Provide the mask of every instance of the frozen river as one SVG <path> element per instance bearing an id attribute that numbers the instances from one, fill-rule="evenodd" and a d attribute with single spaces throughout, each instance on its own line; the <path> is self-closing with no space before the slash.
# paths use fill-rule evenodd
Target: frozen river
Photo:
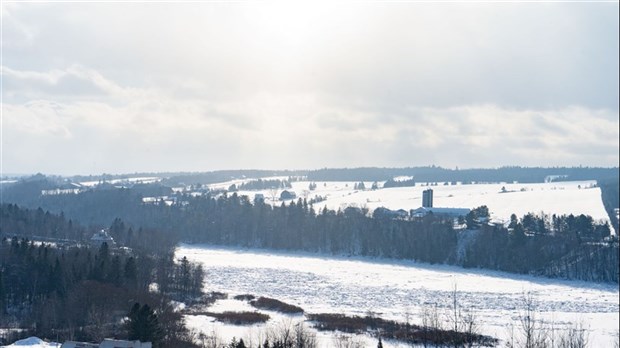
<path id="1" fill-rule="evenodd" d="M 527 292 L 533 294 L 541 318 L 554 322 L 557 327 L 581 321 L 589 331 L 589 341 L 592 347 L 613 346 L 619 325 L 619 291 L 617 285 L 566 281 L 481 270 L 468 270 L 451 266 L 422 264 L 417 262 L 356 257 L 330 257 L 307 253 L 291 253 L 249 249 L 251 250 L 184 244 L 178 247 L 176 257 L 187 256 L 190 260 L 202 263 L 206 272 L 205 284 L 207 291 L 222 291 L 233 295 L 244 293 L 271 297 L 300 306 L 310 313 L 329 312 L 362 315 L 372 312 L 384 318 L 420 323 L 421 308 L 437 305 L 441 314 L 449 305 L 452 288 L 456 285 L 460 302 L 464 307 L 473 309 L 481 324 L 481 333 L 506 339 L 511 323 L 516 324 L 522 310 L 523 294 Z"/>

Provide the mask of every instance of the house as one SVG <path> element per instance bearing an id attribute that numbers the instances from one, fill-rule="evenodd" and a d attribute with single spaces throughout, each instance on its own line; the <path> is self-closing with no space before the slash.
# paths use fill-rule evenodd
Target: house
<path id="1" fill-rule="evenodd" d="M 65 341 L 61 346 L 61 348 L 98 348 L 100 344 L 94 343 L 81 342 L 71 341 Z"/>
<path id="2" fill-rule="evenodd" d="M 135 341 L 130 341 L 110 339 L 105 339 L 99 346 L 99 348 L 152 348 L 151 342 L 142 342 L 137 340 Z"/>
<path id="3" fill-rule="evenodd" d="M 379 207 L 373 211 L 373 217 L 375 218 L 392 219 L 407 219 L 408 215 L 409 215 L 406 210 L 402 209 L 396 210 L 391 210 L 387 208 L 383 207 Z"/>
<path id="4" fill-rule="evenodd" d="M 98 248 L 104 243 L 107 243 L 108 247 L 112 247 L 116 245 L 112 237 L 104 230 L 100 230 L 100 231 L 96 233 L 91 237 L 90 242 L 91 246 Z"/>
<path id="5" fill-rule="evenodd" d="M 100 344 L 92 343 L 71 341 L 67 341 L 61 345 L 61 348 L 152 348 L 151 342 L 131 341 L 112 339 L 105 339 Z"/>
<path id="6" fill-rule="evenodd" d="M 411 217 L 421 217 L 425 216 L 430 213 L 436 216 L 449 217 L 453 218 L 457 218 L 461 216 L 465 217 L 471 210 L 467 208 L 450 208 L 428 207 L 422 207 L 410 210 Z"/>
<path id="7" fill-rule="evenodd" d="M 295 192 L 286 190 L 284 190 L 280 195 L 280 200 L 289 200 L 297 198 Z"/>

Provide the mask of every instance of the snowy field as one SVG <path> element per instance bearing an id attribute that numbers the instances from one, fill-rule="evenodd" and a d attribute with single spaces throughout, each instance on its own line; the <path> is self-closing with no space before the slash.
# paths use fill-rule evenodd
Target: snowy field
<path id="1" fill-rule="evenodd" d="M 308 191 L 309 181 L 292 182 L 292 189 L 298 197 L 310 199 L 320 196 L 327 199 L 312 206 L 317 211 L 324 207 L 335 210 L 342 209 L 348 206 L 366 207 L 371 211 L 382 206 L 393 210 L 404 209 L 408 211 L 420 207 L 422 202 L 422 191 L 430 187 L 434 192 L 434 207 L 467 208 L 471 209 L 485 204 L 489 208 L 492 219 L 508 221 L 513 212 L 520 218 L 528 212 L 552 214 L 584 214 L 592 216 L 596 220 L 610 221 L 602 202 L 600 188 L 594 187 L 597 181 L 580 181 L 524 184 L 515 183 L 455 185 L 445 185 L 439 182 L 437 186 L 424 186 L 420 183 L 413 187 L 405 187 L 370 190 L 372 182 L 365 182 L 366 190 L 354 190 L 355 182 L 316 182 L 317 188 L 313 191 Z M 261 191 L 239 191 L 238 195 L 246 195 L 252 200 L 257 192 L 264 195 L 267 203 L 282 204 L 280 200 L 272 201 L 273 192 L 263 190 Z M 238 184 L 243 181 L 233 181 L 209 186 L 213 188 L 226 188 L 233 183 Z M 380 182 L 379 187 L 384 183 Z"/>
<path id="2" fill-rule="evenodd" d="M 450 266 L 423 264 L 407 261 L 350 257 L 328 257 L 307 253 L 288 253 L 203 246 L 180 245 L 176 253 L 177 257 L 187 256 L 190 260 L 202 263 L 206 270 L 205 283 L 207 291 L 222 291 L 233 295 L 246 293 L 274 298 L 300 306 L 310 313 L 328 312 L 362 315 L 372 312 L 383 318 L 420 323 L 422 307 L 438 305 L 440 314 L 444 314 L 449 304 L 451 290 L 456 283 L 462 305 L 474 309 L 481 324 L 481 333 L 504 339 L 508 337 L 510 325 L 516 323 L 521 312 L 524 291 L 534 295 L 541 318 L 554 322 L 556 327 L 565 327 L 571 323 L 582 322 L 588 330 L 590 347 L 611 347 L 617 335 L 619 322 L 619 290 L 615 285 L 556 280 L 489 271 L 464 269 Z M 207 316 L 188 317 L 188 326 L 202 330 L 208 334 L 214 331 L 224 339 L 249 337 L 261 329 L 260 325 L 237 327 L 216 323 Z M 218 311 L 246 309 L 237 300 L 220 303 Z M 325 333 L 318 336 L 322 347 L 334 346 L 333 340 Z M 280 320 L 277 315 L 272 322 Z M 374 341 L 367 339 L 369 345 Z"/>

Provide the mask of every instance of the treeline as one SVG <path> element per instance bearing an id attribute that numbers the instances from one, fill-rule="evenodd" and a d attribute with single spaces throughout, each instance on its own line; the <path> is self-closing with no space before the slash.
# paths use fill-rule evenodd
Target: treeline
<path id="1" fill-rule="evenodd" d="M 51 213 L 40 208 L 33 210 L 22 209 L 14 204 L 4 204 L 0 206 L 0 237 L 6 232 L 16 236 L 29 237 L 37 236 L 61 239 L 69 239 L 81 241 L 85 236 L 86 230 L 78 224 L 74 224 L 71 219 L 66 220 L 63 213 L 59 216 Z"/>
<path id="2" fill-rule="evenodd" d="M 254 190 L 277 189 L 286 189 L 292 187 L 291 183 L 287 180 L 269 179 L 258 179 L 256 180 L 248 181 L 235 186 L 235 190 L 245 190 L 249 191 Z"/>
<path id="3" fill-rule="evenodd" d="M 154 337 L 156 346 L 192 346 L 189 334 L 179 313 L 174 311 L 170 304 L 171 299 L 187 301 L 201 297 L 204 273 L 201 267 L 192 264 L 186 259 L 175 263 L 171 252 L 162 254 L 113 249 L 104 243 L 98 249 L 85 246 L 59 247 L 52 243 L 34 242 L 25 238 L 5 237 L 0 242 L 0 327 L 22 327 L 21 335 L 33 335 L 55 339 L 100 342 L 104 337 L 132 338 L 131 327 L 122 324 L 123 318 L 128 316 L 133 305 L 140 303 L 147 306 L 151 321 L 155 320 L 157 331 L 164 334 Z M 25 230 L 31 230 L 40 223 L 35 218 L 22 220 L 23 216 L 35 216 L 39 213 L 20 209 L 13 205 L 2 205 L 2 221 L 23 221 Z M 62 223 L 62 217 L 56 217 L 60 226 L 68 227 L 68 223 Z M 153 284 L 158 284 L 156 291 L 152 288 Z"/>
<path id="4" fill-rule="evenodd" d="M 518 273 L 531 273 L 553 277 L 603 282 L 619 282 L 618 238 L 610 239 L 610 229 L 607 223 L 601 224 L 594 222 L 591 217 L 583 215 L 541 216 L 526 214 L 520 219 L 513 215 L 509 229 L 497 226 L 482 225 L 475 231 L 476 237 L 466 246 L 464 258 L 458 262 L 465 267 L 478 267 Z"/>
<path id="5" fill-rule="evenodd" d="M 170 186 L 199 184 L 202 185 L 224 182 L 236 179 L 249 178 L 262 178 L 276 176 L 303 176 L 307 173 L 304 171 L 278 170 L 221 170 L 217 171 L 198 173 L 174 173 L 168 176 L 161 182 Z"/>
<path id="6" fill-rule="evenodd" d="M 253 205 L 247 198 L 236 195 L 177 196 L 177 204 L 142 204 L 140 195 L 130 189 L 88 191 L 75 195 L 40 196 L 34 201 L 44 208 L 57 212 L 64 211 L 65 216 L 80 221 L 107 227 L 117 218 L 123 228 L 110 228 L 115 239 L 133 248 L 142 249 L 162 245 L 169 248 L 181 240 L 214 244 L 323 252 L 410 259 L 434 263 L 445 263 L 523 273 L 534 273 L 578 279 L 618 282 L 618 263 L 608 263 L 617 251 L 617 241 L 609 243 L 602 239 L 609 235 L 609 227 L 594 222 L 590 216 L 551 216 L 537 217 L 529 213 L 520 219 L 514 218 L 510 228 L 480 224 L 474 215 L 469 216 L 459 223 L 466 223 L 469 229 L 479 228 L 466 246 L 458 245 L 459 234 L 453 228 L 453 220 L 430 215 L 420 219 L 371 218 L 361 209 L 350 208 L 343 211 L 315 210 L 307 201 L 299 200 L 289 205 L 272 206 L 259 203 Z"/>
<path id="7" fill-rule="evenodd" d="M 605 208 L 609 216 L 610 220 L 616 231 L 620 231 L 620 228 L 618 218 L 614 210 L 620 207 L 620 180 L 618 176 L 610 178 L 604 179 L 599 180 L 597 183 L 601 190 L 602 200 Z"/>
<path id="8" fill-rule="evenodd" d="M 552 168 L 536 167 L 503 167 L 495 169 L 451 169 L 434 166 L 426 167 L 390 168 L 378 168 L 374 167 L 358 168 L 323 169 L 308 171 L 307 176 L 308 180 L 315 181 L 385 181 L 400 176 L 410 176 L 418 182 L 450 182 L 454 181 L 467 182 L 511 182 L 516 181 L 523 183 L 543 182 L 549 176 L 556 176 L 555 181 L 590 180 L 599 180 L 607 178 L 618 177 L 618 168 L 576 167 L 556 167 Z"/>
<path id="9" fill-rule="evenodd" d="M 383 184 L 383 188 L 402 187 L 415 187 L 417 182 L 413 179 L 401 180 L 398 181 L 391 178 L 390 178 Z"/>
<path id="10" fill-rule="evenodd" d="M 385 219 L 374 219 L 365 215 L 361 210 L 349 209 L 344 212 L 336 212 L 325 209 L 318 212 L 301 199 L 288 205 L 283 204 L 275 207 L 261 203 L 254 205 L 246 197 L 234 194 L 230 196 L 222 195 L 217 197 L 184 197 L 188 204 L 181 206 L 169 206 L 143 207 L 141 216 L 123 216 L 126 233 L 116 232 L 116 228 L 111 228 L 111 233 L 122 239 L 124 234 L 129 234 L 130 225 L 139 221 L 149 221 L 190 242 L 294 250 L 304 250 L 339 254 L 343 253 L 362 255 L 412 259 L 434 263 L 445 262 L 456 246 L 456 236 L 451 227 L 452 221 L 430 216 L 424 219 L 412 221 Z"/>
<path id="11" fill-rule="evenodd" d="M 108 191 L 100 191 L 93 197 L 116 197 L 109 201 L 102 201 L 101 211 L 90 211 L 91 204 L 85 203 L 93 199 L 92 192 L 87 192 L 73 197 L 82 197 L 86 200 L 78 200 L 72 204 L 68 205 L 71 215 L 82 221 L 90 221 L 91 226 L 86 228 L 70 219 L 66 219 L 63 211 L 57 215 L 41 208 L 34 209 L 24 209 L 15 204 L 0 204 L 0 238 L 10 238 L 15 237 L 59 244 L 86 244 L 95 232 L 106 226 L 110 216 L 117 216 L 121 209 L 126 208 L 129 214 L 137 214 L 138 210 L 145 209 L 132 200 L 120 205 L 128 190 L 110 190 Z M 115 219 L 112 224 L 111 234 L 121 245 L 131 248 L 137 252 L 166 254 L 171 253 L 182 237 L 177 234 L 171 234 L 161 229 L 156 228 L 154 224 L 147 224 L 152 227 L 142 227 L 125 229 L 122 221 Z M 122 225 L 123 235 L 117 233 L 117 223 Z M 106 207 L 105 204 L 120 204 L 115 207 Z M 56 197 L 69 198 L 72 196 L 62 195 Z M 113 194 L 117 193 L 120 197 Z"/>

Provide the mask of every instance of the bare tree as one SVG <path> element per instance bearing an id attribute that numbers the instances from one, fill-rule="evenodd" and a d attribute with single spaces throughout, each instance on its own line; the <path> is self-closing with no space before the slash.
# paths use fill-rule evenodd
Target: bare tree
<path id="1" fill-rule="evenodd" d="M 205 334 L 205 333 L 201 331 L 198 335 L 197 337 L 197 341 L 200 342 L 201 347 L 206 348 L 219 348 L 223 345 L 219 336 L 214 328 L 209 334 Z"/>
<path id="2" fill-rule="evenodd" d="M 479 334 L 479 326 L 477 320 L 477 316 L 473 309 L 470 309 L 465 311 L 461 318 L 462 322 L 463 331 L 466 335 L 466 343 L 469 348 L 473 347 L 476 342 L 476 338 Z"/>
<path id="3" fill-rule="evenodd" d="M 462 315 L 460 306 L 458 302 L 458 293 L 457 284 L 453 283 L 451 294 L 450 312 L 448 314 L 448 320 L 451 324 L 451 328 L 455 333 L 460 332 L 462 319 Z M 456 341 L 453 346 L 457 347 Z"/>
<path id="4" fill-rule="evenodd" d="M 275 204 L 276 200 L 276 197 L 278 197 L 278 188 L 273 188 L 269 189 L 269 195 L 271 199 L 272 204 Z"/>
<path id="5" fill-rule="evenodd" d="M 292 319 L 285 319 L 277 325 L 268 329 L 265 337 L 272 343 L 277 343 L 279 346 L 295 348 L 316 348 L 318 344 L 317 343 L 316 335 L 312 332 L 301 322 L 294 323 Z"/>
<path id="6" fill-rule="evenodd" d="M 317 347 L 317 343 L 316 334 L 308 330 L 308 329 L 303 322 L 298 322 L 300 323 L 295 324 L 294 328 L 295 342 L 295 348 L 313 348 Z"/>
<path id="7" fill-rule="evenodd" d="M 87 312 L 87 322 L 88 324 L 85 328 L 85 330 L 93 341 L 101 341 L 105 338 L 107 334 L 106 325 L 109 321 L 109 314 L 107 310 L 100 306 L 91 305 Z"/>
<path id="8" fill-rule="evenodd" d="M 469 309 L 463 310 L 463 309 L 459 301 L 459 294 L 457 284 L 454 282 L 451 294 L 451 301 L 448 316 L 448 322 L 450 323 L 451 329 L 454 332 L 452 345 L 456 348 L 462 346 L 473 347 L 476 342 L 476 337 L 479 333 L 479 326 L 477 321 L 477 317 L 473 309 Z M 466 334 L 463 341 L 462 336 L 457 333 Z"/>
<path id="9" fill-rule="evenodd" d="M 512 323 L 509 330 L 508 340 L 506 342 L 506 348 L 544 348 L 549 347 L 548 331 L 543 322 L 537 318 L 537 305 L 533 293 L 525 292 L 522 298 L 522 310 L 518 318 L 517 328 Z"/>
<path id="10" fill-rule="evenodd" d="M 588 333 L 581 321 L 576 324 L 574 324 L 565 330 L 559 338 L 558 344 L 558 348 L 586 348 L 588 344 Z"/>
<path id="11" fill-rule="evenodd" d="M 437 303 L 434 303 L 429 306 L 422 307 L 422 314 L 421 312 L 424 340 L 423 338 L 423 342 L 424 348 L 428 346 L 430 342 L 436 338 L 435 336 L 442 328 L 442 322 L 441 322 Z"/>
<path id="12" fill-rule="evenodd" d="M 542 321 L 538 320 L 537 315 L 537 306 L 535 298 L 532 293 L 526 292 L 523 296 L 523 311 L 520 317 L 520 323 L 524 341 L 522 346 L 525 348 L 539 348 L 546 347 L 547 333 Z"/>
<path id="13" fill-rule="evenodd" d="M 339 348 L 363 348 L 366 346 L 362 340 L 352 335 L 344 334 L 339 334 L 334 336 L 333 341 L 334 339 L 334 347 Z"/>

